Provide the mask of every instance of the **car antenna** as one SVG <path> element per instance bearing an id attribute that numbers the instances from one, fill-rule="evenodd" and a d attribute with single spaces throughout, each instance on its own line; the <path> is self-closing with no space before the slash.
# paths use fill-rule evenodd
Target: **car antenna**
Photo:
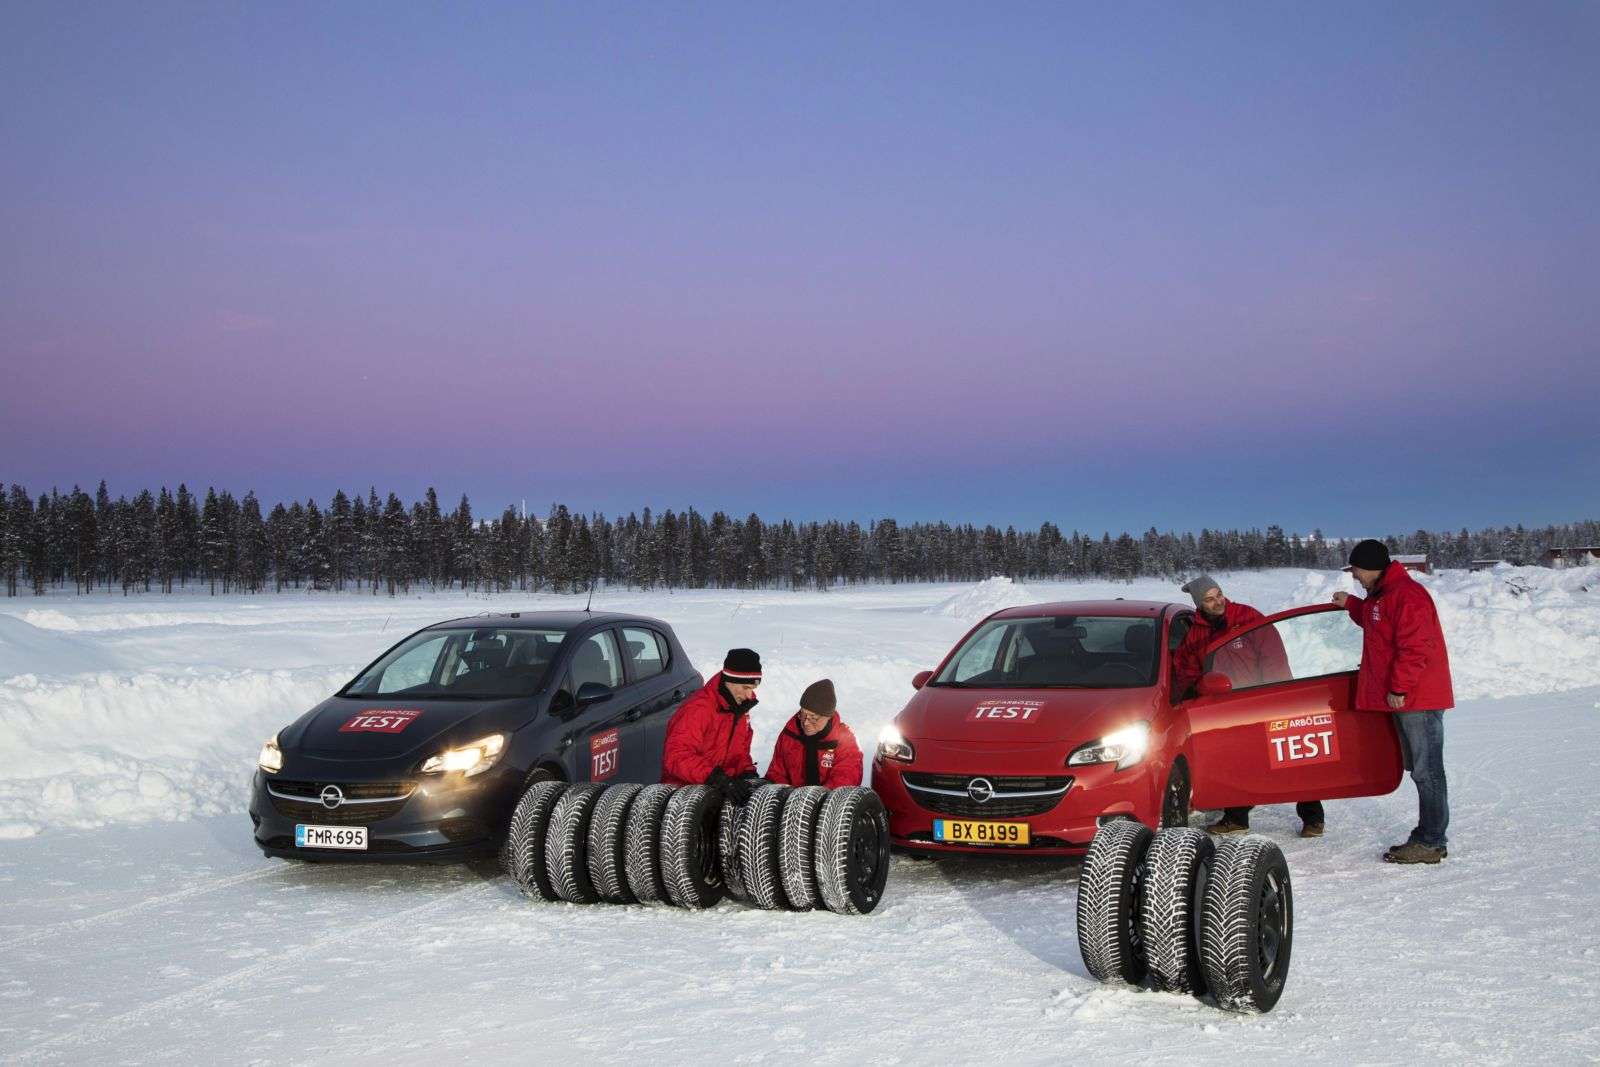
<path id="1" fill-rule="evenodd" d="M 588 594 L 588 599 L 584 611 L 589 614 L 591 608 L 593 595 L 597 579 L 597 575 L 591 578 L 591 582 Z"/>

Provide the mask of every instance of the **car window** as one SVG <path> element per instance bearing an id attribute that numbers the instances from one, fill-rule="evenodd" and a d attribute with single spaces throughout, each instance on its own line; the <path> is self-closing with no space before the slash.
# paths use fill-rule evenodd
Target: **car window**
<path id="1" fill-rule="evenodd" d="M 1235 691 L 1288 681 L 1318 677 L 1357 670 L 1361 659 L 1362 634 L 1344 612 L 1321 612 L 1285 618 L 1246 632 L 1220 648 L 1207 660 L 1206 669 L 1220 672 L 1228 676 Z"/>
<path id="2" fill-rule="evenodd" d="M 626 627 L 621 630 L 623 643 L 628 659 L 630 675 L 634 682 L 662 674 L 666 668 L 666 654 L 663 640 L 654 630 Z"/>
<path id="3" fill-rule="evenodd" d="M 1006 627 L 993 627 L 985 634 L 962 650 L 953 667 L 949 680 L 964 682 L 993 669 L 997 653 L 1001 643 L 1007 636 Z"/>
<path id="4" fill-rule="evenodd" d="M 569 679 L 574 694 L 586 683 L 597 682 L 612 688 L 620 687 L 622 680 L 622 671 L 613 631 L 603 630 L 587 638 L 576 648 Z"/>
<path id="5" fill-rule="evenodd" d="M 1107 688 L 1132 688 L 1153 685 L 1157 660 L 1156 620 L 1138 616 L 1085 616 L 1065 615 L 993 619 L 974 631 L 930 684 L 1017 688 L 1044 687 Z"/>
<path id="6" fill-rule="evenodd" d="M 492 699 L 533 694 L 545 676 L 565 635 L 563 630 L 484 627 L 421 632 L 406 640 L 364 671 L 341 692 L 348 696 L 400 694 L 417 699 Z"/>
<path id="7" fill-rule="evenodd" d="M 404 650 L 377 674 L 367 692 L 378 694 L 394 693 L 429 683 L 449 635 L 440 634 L 424 640 Z"/>

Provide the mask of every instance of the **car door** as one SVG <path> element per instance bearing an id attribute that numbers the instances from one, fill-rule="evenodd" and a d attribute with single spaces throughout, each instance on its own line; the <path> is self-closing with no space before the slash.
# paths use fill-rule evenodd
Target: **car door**
<path id="1" fill-rule="evenodd" d="M 584 637 L 573 651 L 562 682 L 552 702 L 553 712 L 570 717 L 571 728 L 566 739 L 572 750 L 571 758 L 574 780 L 602 782 L 639 780 L 628 776 L 630 762 L 636 764 L 645 741 L 642 727 L 628 716 L 630 708 L 625 673 L 614 629 L 600 629 Z M 605 686 L 609 694 L 571 711 L 587 683 Z"/>
<path id="2" fill-rule="evenodd" d="M 634 752 L 628 771 L 638 776 L 629 780 L 659 782 L 661 757 L 668 722 L 672 714 L 690 693 L 672 660 L 671 645 L 666 636 L 649 626 L 623 626 L 619 630 L 625 668 L 629 674 L 627 718 L 638 726 L 641 742 Z"/>
<path id="3" fill-rule="evenodd" d="M 1229 692 L 1194 697 L 1180 707 L 1187 718 L 1194 808 L 1214 808 L 1386 794 L 1397 787 L 1402 773 L 1398 741 L 1389 713 L 1351 710 L 1363 636 L 1360 629 L 1335 605 L 1294 608 L 1223 635 L 1206 648 L 1205 668 L 1228 676 L 1233 686 Z"/>

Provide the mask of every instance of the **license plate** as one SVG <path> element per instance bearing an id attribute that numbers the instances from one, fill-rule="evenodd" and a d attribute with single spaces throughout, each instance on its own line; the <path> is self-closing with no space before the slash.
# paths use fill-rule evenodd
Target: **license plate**
<path id="1" fill-rule="evenodd" d="M 1024 846 L 1030 844 L 1030 826 L 1024 822 L 1006 822 L 934 819 L 933 835 L 935 840 L 948 843 L 1013 845 Z"/>
<path id="2" fill-rule="evenodd" d="M 296 824 L 296 846 L 302 848 L 312 848 L 358 850 L 366 850 L 368 846 L 368 828 L 363 826 L 352 827 L 346 826 L 323 826 L 303 824 Z"/>

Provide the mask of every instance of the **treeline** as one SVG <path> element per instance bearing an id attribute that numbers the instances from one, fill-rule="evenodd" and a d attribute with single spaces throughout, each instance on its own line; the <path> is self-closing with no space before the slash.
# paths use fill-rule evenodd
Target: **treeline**
<path id="1" fill-rule="evenodd" d="M 241 498 L 209 488 L 200 499 L 185 486 L 112 499 L 103 481 L 93 497 L 80 489 L 31 496 L 22 485 L 0 494 L 0 574 L 8 597 L 22 588 L 170 592 L 197 584 L 215 593 L 293 589 L 362 590 L 393 595 L 413 588 L 576 591 L 596 580 L 645 588 L 760 587 L 828 587 L 839 583 L 974 580 L 1002 574 L 1020 579 L 1172 577 L 1200 570 L 1231 570 L 1286 566 L 1329 568 L 1344 564 L 1348 543 L 1281 529 L 1103 534 L 1065 533 L 1051 522 L 1029 530 L 943 523 L 770 522 L 695 511 L 632 514 L 612 519 L 555 505 L 543 519 L 508 508 L 495 518 L 477 519 L 465 495 L 452 510 L 443 510 L 433 489 L 408 506 L 396 495 L 336 493 L 325 507 L 312 500 L 264 508 L 252 491 Z M 1478 557 L 1537 563 L 1547 547 L 1600 543 L 1600 522 L 1533 528 L 1517 527 L 1440 533 L 1421 531 L 1387 538 L 1392 552 L 1429 554 L 1436 566 L 1461 566 Z"/>

